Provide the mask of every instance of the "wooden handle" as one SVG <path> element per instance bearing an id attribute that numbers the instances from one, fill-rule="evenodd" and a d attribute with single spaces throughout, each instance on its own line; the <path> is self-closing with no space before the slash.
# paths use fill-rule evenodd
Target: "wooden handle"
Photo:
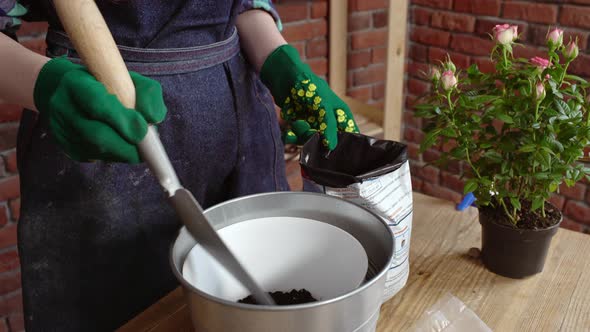
<path id="1" fill-rule="evenodd" d="M 58 15 L 65 30 L 82 60 L 89 70 L 98 80 L 104 84 L 109 92 L 115 94 L 123 105 L 128 108 L 135 108 L 135 88 L 121 55 L 101 13 L 94 0 L 53 0 Z"/>

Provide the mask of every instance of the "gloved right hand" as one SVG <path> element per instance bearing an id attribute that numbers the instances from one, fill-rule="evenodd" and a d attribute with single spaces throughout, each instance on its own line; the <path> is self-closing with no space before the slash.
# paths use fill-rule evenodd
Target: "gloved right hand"
<path id="1" fill-rule="evenodd" d="M 163 99 L 161 86 L 158 82 L 133 72 L 129 73 L 136 89 L 136 109 L 128 109 L 121 104 L 115 95 L 109 93 L 103 84 L 99 82 L 83 66 L 75 64 L 64 58 L 56 58 L 47 62 L 39 73 L 34 90 L 34 102 L 41 116 L 48 118 L 50 132 L 55 140 L 70 158 L 79 161 L 87 161 L 100 160 L 114 162 L 139 163 L 141 160 L 136 145 L 145 137 L 149 123 L 159 123 L 164 119 L 167 112 Z"/>

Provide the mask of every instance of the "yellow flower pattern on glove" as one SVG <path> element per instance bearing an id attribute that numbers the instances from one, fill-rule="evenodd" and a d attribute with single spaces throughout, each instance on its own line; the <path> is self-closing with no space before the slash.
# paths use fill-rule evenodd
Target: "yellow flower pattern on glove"
<path id="1" fill-rule="evenodd" d="M 298 80 L 294 87 L 290 89 L 291 94 L 284 99 L 281 116 L 285 120 L 289 122 L 301 120 L 305 121 L 309 124 L 310 130 L 318 131 L 324 136 L 322 141 L 328 148 L 333 149 L 337 141 L 337 131 L 342 131 L 352 133 L 358 133 L 358 128 L 347 105 L 331 91 L 326 82 L 318 78 L 306 78 Z M 289 135 L 294 133 L 290 130 Z"/>

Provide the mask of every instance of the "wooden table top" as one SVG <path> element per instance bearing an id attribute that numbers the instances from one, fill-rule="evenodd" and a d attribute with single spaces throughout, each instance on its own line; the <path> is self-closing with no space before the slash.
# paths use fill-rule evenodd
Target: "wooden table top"
<path id="1" fill-rule="evenodd" d="M 476 314 L 494 331 L 590 331 L 590 236 L 561 228 L 553 239 L 544 271 L 540 274 L 526 279 L 516 280 L 501 277 L 487 271 L 476 258 L 470 257 L 467 253 L 471 247 L 480 247 L 480 226 L 477 220 L 477 209 L 470 208 L 463 212 L 455 211 L 453 203 L 415 193 L 409 280 L 403 290 L 382 306 L 377 332 L 407 331 L 423 313 L 447 293 L 454 295 Z M 119 332 L 156 331 L 192 331 L 190 317 L 180 288 L 175 290 L 122 327 Z"/>

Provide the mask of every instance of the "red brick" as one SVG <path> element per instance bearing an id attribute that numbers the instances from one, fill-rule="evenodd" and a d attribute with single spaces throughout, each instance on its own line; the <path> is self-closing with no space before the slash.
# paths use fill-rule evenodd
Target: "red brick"
<path id="1" fill-rule="evenodd" d="M 458 175 L 447 172 L 441 172 L 441 185 L 459 193 L 462 193 L 464 188 L 465 180 L 460 178 Z"/>
<path id="2" fill-rule="evenodd" d="M 411 177 L 412 190 L 417 191 L 421 191 L 424 181 L 418 177 L 412 176 Z"/>
<path id="3" fill-rule="evenodd" d="M 411 11 L 412 19 L 411 19 L 414 24 L 421 25 L 429 25 L 430 19 L 432 12 L 431 10 L 425 8 L 419 7 L 413 7 Z"/>
<path id="4" fill-rule="evenodd" d="M 425 46 L 418 44 L 412 43 L 410 47 L 408 57 L 414 60 L 420 61 L 422 62 L 426 62 L 428 58 L 428 48 Z"/>
<path id="5" fill-rule="evenodd" d="M 437 28 L 448 30 L 463 32 L 473 32 L 475 27 L 475 17 L 469 15 L 446 12 L 436 12 L 432 14 L 431 21 L 431 26 Z"/>
<path id="6" fill-rule="evenodd" d="M 0 227 L 2 227 L 8 223 L 8 219 L 7 210 L 6 206 L 2 205 L 0 205 Z"/>
<path id="7" fill-rule="evenodd" d="M 412 4 L 414 4 L 426 6 L 435 8 L 450 9 L 452 8 L 452 0 L 412 0 Z"/>
<path id="8" fill-rule="evenodd" d="M 515 2 L 508 2 L 504 3 L 503 14 L 504 18 L 527 21 L 528 22 L 553 24 L 557 22 L 558 5 L 513 1 Z"/>
<path id="9" fill-rule="evenodd" d="M 18 268 L 19 266 L 19 258 L 17 250 L 15 249 L 4 252 L 0 254 L 0 274 L 10 272 Z M 0 316 L 2 316 L 1 313 Z"/>
<path id="10" fill-rule="evenodd" d="M 404 113 L 403 111 L 403 124 L 406 126 L 417 128 L 421 128 L 422 126 L 422 119 L 414 115 L 414 112 L 409 111 L 405 111 Z"/>
<path id="11" fill-rule="evenodd" d="M 4 163 L 6 167 L 6 171 L 11 173 L 15 173 L 18 171 L 17 166 L 16 150 L 14 150 L 5 155 L 5 159 Z"/>
<path id="12" fill-rule="evenodd" d="M 427 74 L 430 69 L 430 65 L 425 63 L 416 62 L 412 62 L 408 64 L 408 68 L 407 73 L 411 76 L 423 79 L 427 79 Z"/>
<path id="13" fill-rule="evenodd" d="M 575 27 L 586 28 L 590 28 L 590 20 L 588 19 L 590 16 L 590 8 L 586 7 L 578 6 L 568 6 L 566 5 L 561 8 L 559 19 L 559 23 L 562 25 Z"/>
<path id="14" fill-rule="evenodd" d="M 351 35 L 351 45 L 352 49 L 362 49 L 377 46 L 381 46 L 385 44 L 387 39 L 387 29 L 379 29 L 381 30 L 376 30 L 357 32 L 353 32 Z"/>
<path id="15" fill-rule="evenodd" d="M 566 217 L 564 217 L 562 222 L 560 225 L 560 227 L 574 231 L 578 232 L 582 232 L 583 230 L 583 225 L 572 220 Z"/>
<path id="16" fill-rule="evenodd" d="M 587 77 L 590 76 L 590 56 L 586 54 L 580 54 L 571 64 L 569 68 L 569 71 L 574 74 Z"/>
<path id="17" fill-rule="evenodd" d="M 462 200 L 462 195 L 452 190 L 438 185 L 425 182 L 422 188 L 424 194 L 432 196 L 451 201 L 458 203 Z"/>
<path id="18" fill-rule="evenodd" d="M 417 42 L 424 44 L 443 47 L 447 47 L 449 45 L 450 37 L 450 33 L 446 31 L 438 30 L 419 26 L 415 26 L 411 31 L 411 40 Z"/>
<path id="19" fill-rule="evenodd" d="M 348 32 L 363 30 L 370 28 L 371 24 L 371 19 L 372 17 L 371 13 L 361 12 L 363 13 L 355 12 L 348 16 Z"/>
<path id="20" fill-rule="evenodd" d="M 13 220 L 17 221 L 20 217 L 20 197 L 19 199 L 13 200 L 12 200 L 9 202 L 10 212 Z"/>
<path id="21" fill-rule="evenodd" d="M 17 32 L 17 36 L 38 36 L 42 35 L 46 33 L 48 28 L 48 23 L 46 22 L 24 22 L 21 26 Z"/>
<path id="22" fill-rule="evenodd" d="M 365 102 L 371 99 L 372 93 L 372 91 L 371 86 L 365 86 L 361 87 L 354 87 L 350 89 L 347 90 L 347 95 Z"/>
<path id="23" fill-rule="evenodd" d="M 476 63 L 480 71 L 487 73 L 492 73 L 495 69 L 495 63 L 494 63 L 487 57 L 482 57 L 480 58 L 472 58 L 472 63 Z"/>
<path id="24" fill-rule="evenodd" d="M 566 2 L 578 4 L 583 4 L 590 5 L 590 0 L 566 0 Z"/>
<path id="25" fill-rule="evenodd" d="M 571 40 L 578 40 L 578 45 L 581 50 L 586 49 L 589 35 L 588 31 L 568 31 L 567 28 L 564 32 L 564 43 L 567 43 Z M 533 44 L 541 46 L 545 46 L 547 43 L 547 37 L 548 28 L 545 26 L 530 27 L 530 35 L 529 39 Z"/>
<path id="26" fill-rule="evenodd" d="M 354 69 L 368 66 L 371 62 L 371 52 L 368 50 L 363 50 L 361 51 L 349 52 L 348 55 L 347 63 L 347 67 L 350 69 Z"/>
<path id="27" fill-rule="evenodd" d="M 296 42 L 293 42 L 289 44 L 294 47 L 295 47 L 302 58 L 305 56 L 305 52 L 306 42 L 304 41 L 300 41 Z"/>
<path id="28" fill-rule="evenodd" d="M 554 205 L 557 209 L 562 210 L 563 210 L 565 203 L 566 199 L 563 196 L 555 194 L 552 194 L 550 198 L 549 197 L 549 202 Z"/>
<path id="29" fill-rule="evenodd" d="M 516 45 L 513 49 L 514 56 L 529 59 L 536 56 L 547 58 L 547 52 L 544 50 L 533 47 L 528 45 L 525 47 L 520 45 Z"/>
<path id="30" fill-rule="evenodd" d="M 0 104 L 0 122 L 9 122 L 21 120 L 20 119 L 22 113 L 23 107 L 18 105 L 4 104 Z"/>
<path id="31" fill-rule="evenodd" d="M 356 86 L 373 83 L 378 82 L 383 82 L 385 78 L 385 65 L 372 65 L 364 69 L 353 73 L 353 84 Z"/>
<path id="32" fill-rule="evenodd" d="M 586 186 L 580 183 L 576 183 L 573 187 L 568 187 L 564 184 L 560 186 L 559 191 L 562 195 L 568 198 L 576 200 L 583 200 L 585 196 Z"/>
<path id="33" fill-rule="evenodd" d="M 20 331 L 24 331 L 24 318 L 23 314 L 19 313 L 11 315 L 8 318 L 8 325 L 10 326 L 11 330 L 15 332 Z"/>
<path id="34" fill-rule="evenodd" d="M 31 50 L 39 54 L 44 55 L 46 54 L 46 48 L 47 46 L 45 40 L 42 38 L 36 38 L 38 39 L 34 39 L 23 41 L 22 40 L 21 44 L 30 50 Z"/>
<path id="35" fill-rule="evenodd" d="M 325 57 L 328 53 L 328 49 L 327 42 L 325 39 L 319 39 L 321 40 L 316 40 L 308 41 L 306 47 L 306 54 L 307 58 L 321 57 Z"/>
<path id="36" fill-rule="evenodd" d="M 0 296 L 4 295 L 8 293 L 12 292 L 21 288 L 21 276 L 19 270 L 14 271 L 1 273 L 0 276 Z"/>
<path id="37" fill-rule="evenodd" d="M 429 84 L 421 80 L 420 80 L 413 78 L 408 78 L 407 83 L 408 81 L 408 90 L 411 94 L 420 95 L 424 94 L 425 93 L 429 90 Z"/>
<path id="38" fill-rule="evenodd" d="M 328 6 L 327 2 L 323 1 L 324 2 L 314 2 L 312 3 L 311 12 L 311 17 L 314 18 L 326 17 L 327 15 L 328 10 Z"/>
<path id="39" fill-rule="evenodd" d="M 372 88 L 372 98 L 378 100 L 384 98 L 385 90 L 385 85 L 383 84 L 374 84 Z"/>
<path id="40" fill-rule="evenodd" d="M 455 0 L 454 6 L 454 10 L 460 12 L 465 12 L 474 14 L 479 15 L 494 16 L 498 16 L 500 12 L 501 5 L 500 0 Z"/>
<path id="41" fill-rule="evenodd" d="M 327 60 L 326 58 L 317 58 L 315 59 L 309 59 L 305 61 L 310 67 L 315 74 L 318 75 L 323 76 L 321 75 L 326 75 L 328 71 L 328 67 Z"/>
<path id="42" fill-rule="evenodd" d="M 411 165 L 411 174 L 412 174 L 421 178 L 426 182 L 434 184 L 439 184 L 440 172 L 438 168 L 432 166 L 421 164 L 415 163 Z"/>
<path id="43" fill-rule="evenodd" d="M 353 72 L 349 71 L 347 73 L 347 88 L 349 88 L 353 86 L 354 74 Z"/>
<path id="44" fill-rule="evenodd" d="M 372 55 L 371 62 L 374 64 L 380 63 L 384 63 L 387 55 L 387 48 L 383 47 L 377 47 L 372 49 Z"/>
<path id="45" fill-rule="evenodd" d="M 276 4 L 276 7 L 282 21 L 285 23 L 304 20 L 308 18 L 308 2 L 290 2 L 288 3 L 284 3 Z"/>
<path id="46" fill-rule="evenodd" d="M 320 20 L 307 23 L 298 23 L 285 25 L 282 34 L 287 41 L 289 42 L 312 39 L 314 37 L 326 36 L 327 30 L 327 24 L 325 20 Z"/>
<path id="47" fill-rule="evenodd" d="M 409 127 L 405 127 L 407 128 L 404 128 L 404 139 L 409 142 L 417 143 L 420 144 L 424 137 L 424 132 L 420 129 L 413 128 Z"/>
<path id="48" fill-rule="evenodd" d="M 418 144 L 406 142 L 407 148 L 408 156 L 411 160 L 415 160 L 420 161 L 419 146 Z"/>
<path id="49" fill-rule="evenodd" d="M 423 160 L 428 163 L 432 163 L 440 159 L 440 155 L 441 155 L 439 151 L 433 149 L 429 149 L 425 151 L 424 151 L 422 155 Z"/>
<path id="50" fill-rule="evenodd" d="M 567 201 L 564 212 L 565 215 L 569 217 L 575 221 L 581 222 L 586 224 L 590 224 L 590 206 L 584 203 L 570 200 L 571 201 Z"/>
<path id="51" fill-rule="evenodd" d="M 377 9 L 383 9 L 388 7 L 388 0 L 348 0 L 349 6 L 349 10 L 354 11 L 365 11 Z"/>
<path id="52" fill-rule="evenodd" d="M 0 158 L 0 177 L 4 177 L 6 174 L 5 167 L 6 163 L 4 159 L 2 158 Z"/>
<path id="53" fill-rule="evenodd" d="M 381 28 L 387 26 L 388 19 L 388 15 L 387 11 L 379 11 L 381 12 L 377 12 L 373 13 L 373 27 L 376 28 Z"/>
<path id="54" fill-rule="evenodd" d="M 20 195 L 20 191 L 19 176 L 11 176 L 4 178 L 0 179 L 0 201 L 4 201 L 6 200 L 18 198 Z"/>
<path id="55" fill-rule="evenodd" d="M 16 140 L 18 129 L 18 123 L 6 123 L 4 124 L 0 124 L 0 151 L 3 151 L 17 147 L 16 146 Z"/>
<path id="56" fill-rule="evenodd" d="M 438 61 L 444 61 L 447 59 L 447 55 L 450 56 L 452 62 L 459 68 L 467 68 L 470 63 L 470 57 L 460 53 L 452 52 L 448 52 L 447 50 L 439 48 L 429 47 L 428 57 L 429 61 L 434 64 L 438 64 Z"/>
<path id="57" fill-rule="evenodd" d="M 491 51 L 495 44 L 491 39 L 485 39 L 468 35 L 453 35 L 451 42 L 451 49 L 469 54 L 476 55 L 489 55 Z"/>
<path id="58" fill-rule="evenodd" d="M 22 312 L 22 295 L 20 291 L 18 291 L 4 297 L 3 301 L 0 301 L 0 317 L 9 315 L 14 314 L 18 314 Z"/>

